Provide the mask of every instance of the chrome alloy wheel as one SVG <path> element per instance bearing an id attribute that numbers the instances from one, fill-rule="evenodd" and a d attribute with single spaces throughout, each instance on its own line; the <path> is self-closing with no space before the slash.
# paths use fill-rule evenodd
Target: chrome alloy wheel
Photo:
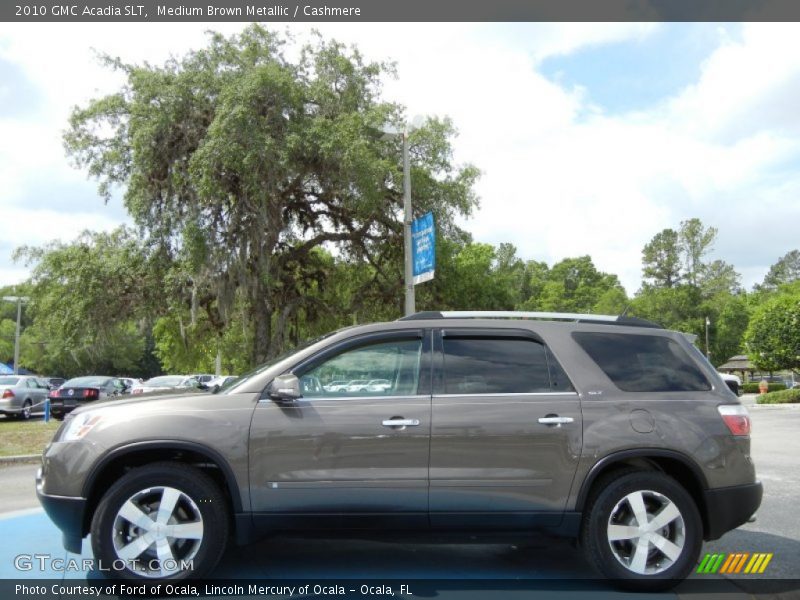
<path id="1" fill-rule="evenodd" d="M 677 561 L 683 551 L 686 539 L 684 518 L 675 503 L 663 494 L 649 490 L 637 490 L 626 495 L 616 504 L 611 512 L 607 526 L 607 538 L 613 554 L 619 563 L 632 572 L 641 575 L 656 575 L 666 570 Z"/>
<path id="2" fill-rule="evenodd" d="M 122 504 L 115 517 L 112 536 L 115 553 L 128 569 L 141 576 L 154 578 L 167 577 L 184 569 L 196 555 L 202 543 L 204 529 L 202 516 L 196 503 L 186 494 L 177 489 L 165 486 L 148 488 L 137 492 Z"/>

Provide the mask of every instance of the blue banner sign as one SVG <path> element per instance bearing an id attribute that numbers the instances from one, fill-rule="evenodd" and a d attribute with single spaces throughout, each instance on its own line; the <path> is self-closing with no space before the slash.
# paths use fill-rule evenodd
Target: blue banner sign
<path id="1" fill-rule="evenodd" d="M 414 285 L 433 279 L 435 271 L 435 231 L 433 215 L 429 212 L 412 222 L 411 226 L 412 240 L 412 255 L 413 281 Z"/>

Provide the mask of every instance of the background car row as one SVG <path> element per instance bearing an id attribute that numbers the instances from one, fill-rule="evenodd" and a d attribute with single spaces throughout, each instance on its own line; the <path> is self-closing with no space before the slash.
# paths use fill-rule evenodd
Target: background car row
<path id="1" fill-rule="evenodd" d="M 62 419 L 71 411 L 85 403 L 112 398 L 127 394 L 136 394 L 165 392 L 197 389 L 215 392 L 238 378 L 234 376 L 216 376 L 208 374 L 158 376 L 143 382 L 134 378 L 97 375 L 79 377 L 68 380 L 56 377 L 40 377 L 29 375 L 16 375 L 0 376 L 0 415 L 22 419 L 27 419 L 36 414 L 45 414 L 46 399 L 50 400 L 50 414 L 57 419 Z"/>

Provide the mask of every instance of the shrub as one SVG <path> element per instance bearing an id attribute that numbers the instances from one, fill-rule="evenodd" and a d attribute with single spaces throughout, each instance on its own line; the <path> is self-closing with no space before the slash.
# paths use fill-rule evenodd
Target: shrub
<path id="1" fill-rule="evenodd" d="M 772 404 L 795 403 L 800 403 L 800 389 L 789 389 L 785 390 L 772 392 L 758 396 L 756 400 L 757 404 Z"/>
<path id="2" fill-rule="evenodd" d="M 742 384 L 742 393 L 759 393 L 759 382 L 750 382 Z M 786 385 L 782 383 L 768 383 L 768 392 L 774 392 L 779 391 L 786 390 Z"/>

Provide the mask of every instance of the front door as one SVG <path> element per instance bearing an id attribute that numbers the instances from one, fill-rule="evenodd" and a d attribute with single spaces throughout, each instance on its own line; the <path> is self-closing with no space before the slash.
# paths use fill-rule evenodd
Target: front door
<path id="1" fill-rule="evenodd" d="M 431 438 L 430 493 L 431 524 L 438 527 L 509 528 L 555 525 L 560 523 L 581 452 L 582 427 L 579 397 L 550 350 L 529 330 L 508 330 L 445 329 L 437 335 Z"/>
<path id="2" fill-rule="evenodd" d="M 288 404 L 262 398 L 254 412 L 250 440 L 251 501 L 257 519 L 266 529 L 290 524 L 294 527 L 385 527 L 427 524 L 427 484 L 430 426 L 430 332 L 406 330 L 361 336 L 342 343 L 290 370 L 299 377 L 303 398 Z"/>

